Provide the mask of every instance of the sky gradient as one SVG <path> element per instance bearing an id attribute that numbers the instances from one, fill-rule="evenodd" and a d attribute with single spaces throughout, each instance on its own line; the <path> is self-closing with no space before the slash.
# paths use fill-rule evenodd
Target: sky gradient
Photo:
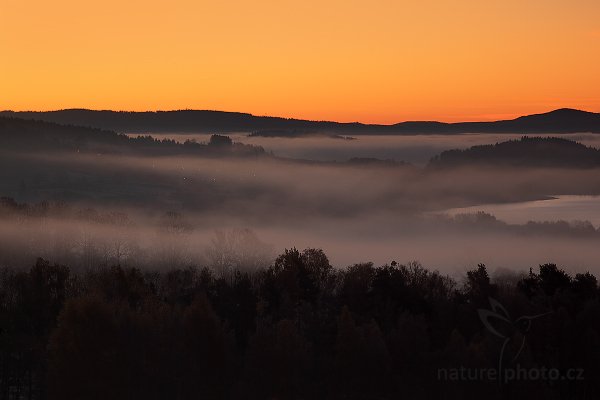
<path id="1" fill-rule="evenodd" d="M 210 109 L 309 119 L 387 123 L 409 120 L 465 121 L 502 119 L 564 107 L 600 112 L 600 0 L 406 1 L 292 1 L 98 0 L 0 0 L 0 109 L 25 110 L 46 110 L 74 108 L 131 110 Z"/>

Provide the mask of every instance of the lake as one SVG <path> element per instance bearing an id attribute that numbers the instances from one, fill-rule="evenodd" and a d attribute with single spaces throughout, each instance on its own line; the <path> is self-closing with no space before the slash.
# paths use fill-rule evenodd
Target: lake
<path id="1" fill-rule="evenodd" d="M 449 209 L 444 212 L 452 215 L 482 211 L 493 215 L 497 218 L 508 223 L 522 224 L 531 221 L 555 221 L 559 220 L 572 221 L 590 221 L 596 228 L 600 228 L 600 196 L 564 195 L 557 195 L 550 199 L 513 203 L 480 205 L 468 207 Z"/>

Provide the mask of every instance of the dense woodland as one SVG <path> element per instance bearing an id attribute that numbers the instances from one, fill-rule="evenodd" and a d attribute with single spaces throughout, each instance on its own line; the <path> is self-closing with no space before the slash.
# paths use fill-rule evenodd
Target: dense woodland
<path id="1" fill-rule="evenodd" d="M 165 155 L 231 156 L 259 156 L 265 153 L 263 147 L 235 143 L 227 136 L 213 134 L 208 143 L 200 143 L 190 140 L 180 143 L 170 139 L 156 139 L 149 135 L 143 135 L 132 137 L 112 131 L 71 125 L 61 125 L 50 122 L 25 120 L 16 118 L 0 117 L 0 147 L 2 151 L 31 153 L 43 151 L 56 151 L 109 154 L 141 154 L 150 156 Z"/>
<path id="2" fill-rule="evenodd" d="M 28 272 L 4 267 L 0 270 L 0 398 L 69 399 L 331 399 L 463 399 L 542 398 L 596 399 L 600 388 L 600 294 L 595 277 L 588 273 L 571 276 L 553 264 L 542 265 L 523 276 L 504 274 L 491 279 L 484 265 L 476 266 L 460 281 L 423 268 L 417 263 L 376 266 L 368 262 L 334 270 L 323 252 L 317 249 L 289 249 L 272 263 L 252 272 L 232 271 L 217 274 L 209 269 L 192 267 L 161 272 L 119 267 L 83 269 L 58 265 L 39 259 Z M 439 378 L 440 368 L 497 368 L 502 341 L 481 322 L 477 310 L 490 309 L 490 298 L 501 303 L 516 324 L 506 324 L 502 330 L 509 339 L 503 368 L 557 368 L 562 374 L 575 369 L 579 374 L 568 379 L 499 382 L 482 380 L 450 381 Z M 527 325 L 518 324 L 520 316 L 543 315 Z"/>
<path id="3" fill-rule="evenodd" d="M 445 151 L 431 160 L 429 165 L 436 168 L 475 165 L 485 165 L 504 166 L 502 165 L 534 167 L 571 168 L 596 168 L 600 166 L 600 150 L 566 139 L 555 137 L 523 137 L 519 140 L 511 140 L 495 144 L 474 146 L 464 150 L 455 149 Z"/>

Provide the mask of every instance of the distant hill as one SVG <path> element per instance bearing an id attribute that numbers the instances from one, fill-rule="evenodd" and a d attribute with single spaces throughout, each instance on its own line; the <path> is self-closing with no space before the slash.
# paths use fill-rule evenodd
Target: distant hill
<path id="1" fill-rule="evenodd" d="M 493 133 L 517 133 L 528 134 L 551 133 L 581 133 L 585 132 L 600 133 L 600 113 L 595 113 L 572 109 L 564 108 L 545 113 L 519 117 L 515 119 L 490 122 L 471 122 L 447 124 L 448 133 L 461 133 L 470 132 Z"/>
<path id="2" fill-rule="evenodd" d="M 462 150 L 453 150 L 445 151 L 431 160 L 429 164 L 430 167 L 451 167 L 481 165 L 490 165 L 499 166 L 503 165 L 518 166 L 584 168 L 600 167 L 600 150 L 566 139 L 553 137 L 544 138 L 536 137 L 524 137 L 519 140 L 513 140 L 491 145 L 481 145 Z"/>
<path id="3" fill-rule="evenodd" d="M 63 110 L 44 112 L 24 112 L 2 111 L 0 116 L 5 116 L 105 129 L 121 132 L 176 132 L 180 133 L 203 132 L 252 132 L 258 136 L 284 136 L 297 137 L 321 132 L 359 135 L 378 134 L 448 134 L 471 133 L 519 133 L 523 134 L 556 133 L 572 133 L 587 132 L 600 133 L 600 113 L 595 113 L 571 109 L 559 109 L 547 113 L 524 116 L 515 119 L 489 122 L 472 122 L 446 123 L 430 121 L 409 121 L 391 125 L 381 125 L 354 123 L 343 123 L 324 121 L 315 121 L 258 116 L 242 113 L 200 110 L 191 110 L 144 112 L 97 111 L 82 109 Z"/>
<path id="4" fill-rule="evenodd" d="M 234 143 L 226 136 L 212 135 L 210 141 L 206 144 L 189 141 L 181 143 L 166 139 L 160 140 L 147 136 L 139 136 L 134 138 L 108 130 L 70 125 L 62 125 L 51 122 L 4 117 L 0 116 L 0 151 L 20 152 L 53 151 L 107 153 L 134 153 L 150 155 L 177 155 L 182 154 L 205 155 L 261 155 L 265 153 L 263 147 Z"/>

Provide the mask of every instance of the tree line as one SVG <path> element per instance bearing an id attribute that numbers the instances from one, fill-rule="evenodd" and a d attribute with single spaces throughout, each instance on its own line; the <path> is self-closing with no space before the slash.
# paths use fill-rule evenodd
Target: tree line
<path id="1" fill-rule="evenodd" d="M 0 399 L 192 399 L 387 399 L 540 398 L 597 398 L 600 358 L 600 294 L 595 276 L 588 273 L 572 276 L 551 263 L 525 274 L 491 278 L 483 264 L 469 271 L 461 282 L 412 262 L 403 266 L 395 262 L 378 267 L 370 263 L 355 264 L 344 269 L 334 269 L 323 251 L 316 249 L 291 249 L 278 256 L 272 264 L 252 272 L 228 271 L 217 273 L 208 268 L 173 269 L 162 272 L 119 267 L 78 270 L 39 259 L 29 271 L 0 268 Z M 465 368 L 497 368 L 502 342 L 495 334 L 500 331 L 509 339 L 503 368 L 551 368 L 561 372 L 573 369 L 583 372 L 580 379 L 518 381 L 503 383 L 483 380 L 451 381 L 440 379 L 439 370 Z M 490 329 L 480 319 L 481 310 L 491 309 L 523 323 L 521 316 L 543 315 L 525 326 L 515 323 Z"/>
<path id="2" fill-rule="evenodd" d="M 524 136 L 517 140 L 510 140 L 493 144 L 479 145 L 464 149 L 457 149 L 447 150 L 432 158 L 428 164 L 429 168 L 446 168 L 470 166 L 476 165 L 530 167 L 561 168 L 598 168 L 600 164 L 600 149 L 590 147 L 575 141 L 558 137 L 532 137 Z"/>
<path id="3" fill-rule="evenodd" d="M 227 136 L 216 134 L 211 135 L 207 143 L 198 143 L 194 140 L 187 140 L 181 143 L 172 139 L 158 139 L 147 134 L 138 135 L 134 137 L 112 131 L 82 126 L 64 125 L 36 120 L 27 120 L 0 116 L 0 143 L 2 150 L 11 152 L 56 151 L 98 154 L 177 155 L 187 155 L 211 157 L 223 156 L 252 157 L 264 156 L 266 153 L 262 147 L 234 142 Z"/>

